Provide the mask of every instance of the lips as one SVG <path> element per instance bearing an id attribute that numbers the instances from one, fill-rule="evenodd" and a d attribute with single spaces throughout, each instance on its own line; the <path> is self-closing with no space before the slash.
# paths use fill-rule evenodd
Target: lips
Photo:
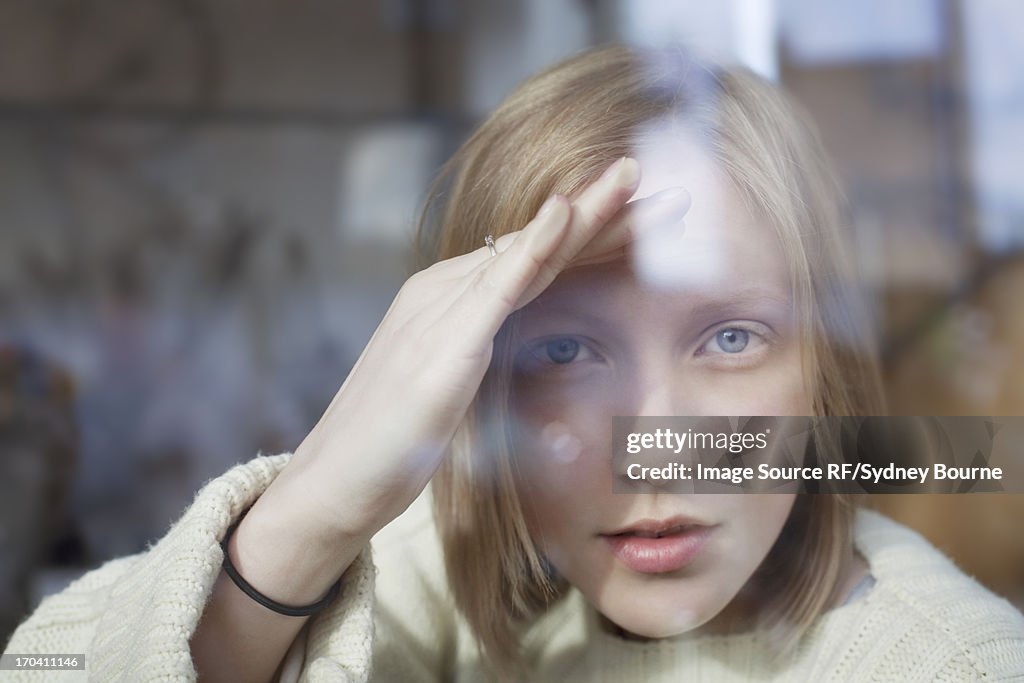
<path id="1" fill-rule="evenodd" d="M 715 528 L 689 519 L 673 518 L 668 520 L 642 520 L 623 528 L 601 536 L 608 544 L 613 554 L 631 570 L 646 574 L 661 574 L 681 570 L 696 560 Z"/>
<path id="2" fill-rule="evenodd" d="M 638 529 L 622 532 L 613 535 L 630 535 L 643 538 L 660 538 L 681 533 L 697 527 L 699 525 L 685 524 L 679 524 L 664 528 L 660 528 L 656 530 Z"/>

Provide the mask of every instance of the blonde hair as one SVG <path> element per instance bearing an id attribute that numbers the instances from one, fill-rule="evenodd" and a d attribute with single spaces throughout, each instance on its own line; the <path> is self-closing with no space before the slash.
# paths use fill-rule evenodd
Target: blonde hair
<path id="1" fill-rule="evenodd" d="M 497 236 L 525 225 L 551 193 L 574 194 L 593 180 L 615 159 L 632 154 L 640 129 L 667 116 L 696 123 L 747 203 L 773 225 L 787 258 L 802 340 L 804 370 L 816 415 L 881 415 L 882 401 L 871 337 L 851 289 L 852 275 L 842 256 L 834 184 L 814 133 L 774 86 L 741 69 L 714 67 L 691 59 L 681 52 L 643 52 L 618 45 L 590 50 L 526 80 L 480 126 L 442 169 L 429 194 L 420 227 L 420 248 L 433 262 L 478 249 L 488 232 Z M 492 364 L 471 409 L 434 481 L 435 512 L 444 547 L 449 582 L 456 602 L 497 672 L 510 672 L 517 666 L 521 631 L 565 592 L 531 540 L 517 491 L 509 427 L 510 367 L 509 328 L 515 324 L 514 316 L 496 339 Z M 793 643 L 834 598 L 843 562 L 851 553 L 853 506 L 845 496 L 800 494 L 780 538 L 757 572 L 773 597 L 767 611 Z"/>

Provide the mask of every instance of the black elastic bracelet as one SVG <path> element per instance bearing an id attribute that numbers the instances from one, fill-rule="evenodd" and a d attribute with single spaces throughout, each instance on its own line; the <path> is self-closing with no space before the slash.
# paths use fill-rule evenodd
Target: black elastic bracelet
<path id="1" fill-rule="evenodd" d="M 323 609 L 336 598 L 340 590 L 341 584 L 341 578 L 334 584 L 323 598 L 308 606 L 296 607 L 281 604 L 263 595 L 247 582 L 238 572 L 230 560 L 228 549 L 228 544 L 235 530 L 248 511 L 248 508 L 228 529 L 221 543 L 224 557 L 223 568 L 238 588 L 255 601 L 268 609 L 286 616 L 301 617 L 313 615 Z"/>

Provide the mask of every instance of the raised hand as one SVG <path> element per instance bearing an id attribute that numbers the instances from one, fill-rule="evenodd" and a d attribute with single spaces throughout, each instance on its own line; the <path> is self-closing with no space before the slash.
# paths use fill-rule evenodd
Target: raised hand
<path id="1" fill-rule="evenodd" d="M 250 584 L 274 601 L 290 605 L 306 605 L 318 600 L 345 571 L 377 531 L 404 511 L 421 492 L 439 464 L 477 391 L 490 362 L 495 335 L 508 316 L 540 294 L 564 269 L 616 258 L 644 229 L 680 219 L 690 204 L 685 191 L 667 190 L 650 198 L 626 204 L 639 186 L 639 164 L 628 157 L 615 163 L 597 180 L 572 199 L 554 195 L 524 229 L 498 238 L 494 255 L 485 247 L 438 263 L 407 280 L 333 401 L 286 466 L 248 512 L 228 544 L 232 562 Z M 193 657 L 203 677 L 212 680 L 267 680 L 305 621 L 266 610 L 236 588 L 222 573 L 191 642 Z"/>

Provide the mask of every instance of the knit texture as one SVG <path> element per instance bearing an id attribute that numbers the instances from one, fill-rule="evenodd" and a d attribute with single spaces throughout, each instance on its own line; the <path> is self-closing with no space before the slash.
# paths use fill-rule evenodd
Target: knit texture
<path id="1" fill-rule="evenodd" d="M 608 632 L 576 590 L 532 626 L 523 643 L 531 681 L 872 681 L 1024 681 L 1024 615 L 964 574 L 918 534 L 874 512 L 860 510 L 856 519 L 855 542 L 877 582 L 863 597 L 823 614 L 792 657 L 773 667 L 771 645 L 757 633 L 722 636 L 689 636 L 657 641 L 627 641 Z M 45 601 L 17 630 L 4 651 L 25 654 L 86 653 L 86 672 L 0 672 L 0 680 L 193 681 L 197 677 L 187 646 L 224 559 L 219 543 L 231 522 L 264 491 L 291 456 L 257 457 L 207 484 L 168 534 L 144 553 L 109 562 Z M 279 679 L 281 683 L 383 681 L 492 681 L 464 621 L 457 615 L 446 587 L 439 541 L 424 497 L 375 539 L 373 557 L 365 550 L 345 575 L 341 597 L 309 622 L 287 654 Z"/>

